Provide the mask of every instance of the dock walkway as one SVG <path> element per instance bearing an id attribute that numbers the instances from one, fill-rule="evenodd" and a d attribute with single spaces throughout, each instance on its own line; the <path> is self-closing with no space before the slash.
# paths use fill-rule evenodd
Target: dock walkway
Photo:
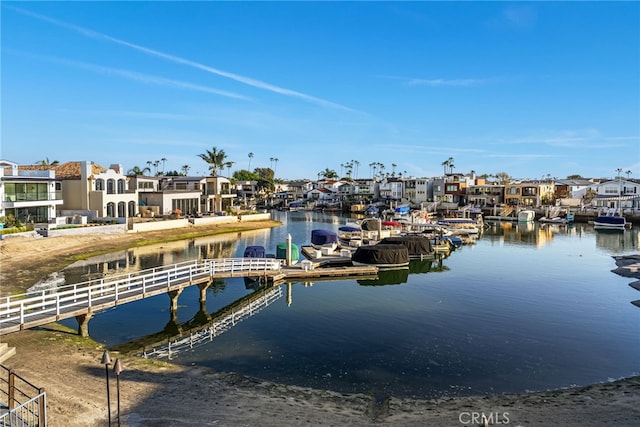
<path id="1" fill-rule="evenodd" d="M 6 334 L 74 317 L 79 321 L 79 334 L 88 334 L 88 320 L 96 312 L 126 303 L 165 293 L 175 300 L 184 288 L 193 285 L 205 285 L 217 278 L 242 277 L 260 277 L 268 281 L 279 282 L 300 280 L 304 281 L 325 279 L 334 280 L 342 277 L 363 276 L 376 276 L 377 270 L 376 266 L 366 267 L 324 267 L 319 263 L 304 261 L 296 265 L 283 267 L 279 260 L 271 258 L 231 258 L 229 259 L 210 259 L 191 261 L 139 271 L 35 292 L 5 297 L 0 299 L 0 334 Z"/>

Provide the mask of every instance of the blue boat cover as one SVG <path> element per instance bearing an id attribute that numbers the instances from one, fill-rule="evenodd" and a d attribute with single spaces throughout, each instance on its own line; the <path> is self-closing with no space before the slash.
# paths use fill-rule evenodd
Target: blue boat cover
<path id="1" fill-rule="evenodd" d="M 339 231 L 348 232 L 355 232 L 362 231 L 362 229 L 357 227 L 349 226 L 341 226 L 340 228 L 339 226 Z"/>
<path id="2" fill-rule="evenodd" d="M 339 242 L 338 234 L 329 230 L 318 229 L 312 230 L 311 237 L 311 243 L 315 245 L 321 245 L 337 243 Z"/>
<path id="3" fill-rule="evenodd" d="M 244 257 L 247 258 L 265 258 L 265 248 L 262 246 L 247 246 L 244 251 Z"/>

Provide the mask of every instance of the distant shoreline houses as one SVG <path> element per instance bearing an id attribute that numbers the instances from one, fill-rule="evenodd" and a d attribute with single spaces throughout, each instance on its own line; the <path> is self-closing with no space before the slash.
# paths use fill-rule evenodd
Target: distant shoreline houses
<path id="1" fill-rule="evenodd" d="M 450 209 L 470 205 L 481 208 L 505 205 L 522 208 L 539 208 L 543 206 L 563 206 L 629 210 L 636 213 L 640 210 L 640 180 L 620 177 L 611 180 L 573 179 L 515 181 L 504 183 L 491 182 L 474 174 L 448 173 L 442 176 L 429 178 L 397 177 L 354 179 L 327 179 L 295 181 L 275 184 L 275 191 L 262 190 L 256 181 L 231 182 L 228 178 L 220 176 L 149 176 L 126 174 L 121 164 L 104 167 L 89 161 L 69 162 L 58 165 L 21 165 L 5 160 L 0 160 L 0 224 L 12 218 L 24 224 L 40 223 L 58 226 L 96 221 L 124 223 L 134 218 L 142 218 L 235 214 L 258 207 L 285 209 L 295 205 L 321 209 L 361 212 L 370 204 L 393 206 L 404 204 L 416 208 L 435 210 L 442 205 Z"/>

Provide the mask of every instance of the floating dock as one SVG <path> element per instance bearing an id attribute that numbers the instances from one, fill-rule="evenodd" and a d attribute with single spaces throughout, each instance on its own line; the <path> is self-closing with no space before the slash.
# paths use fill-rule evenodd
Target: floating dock
<path id="1" fill-rule="evenodd" d="M 322 266 L 318 263 L 306 263 L 304 261 L 296 265 L 282 267 L 282 273 L 273 277 L 274 282 L 300 280 L 306 281 L 312 279 L 317 280 L 321 279 L 334 280 L 341 278 L 350 279 L 356 276 L 367 278 L 376 278 L 378 274 L 378 267 L 374 266 Z"/>

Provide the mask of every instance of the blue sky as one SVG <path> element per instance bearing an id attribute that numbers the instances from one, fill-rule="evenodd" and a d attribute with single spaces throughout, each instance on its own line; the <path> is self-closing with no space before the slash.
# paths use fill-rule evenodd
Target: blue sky
<path id="1" fill-rule="evenodd" d="M 632 171 L 631 177 L 640 178 L 640 5 L 636 2 L 101 2 L 1 2 L 1 158 L 29 165 L 44 159 L 64 161 L 90 160 L 105 166 L 117 162 L 127 169 L 165 158 L 164 167 L 168 172 L 189 164 L 190 175 L 208 174 L 207 166 L 197 155 L 215 147 L 225 152 L 233 170 L 272 166 L 280 179 L 314 178 L 326 167 L 344 173 L 342 164 L 358 160 L 357 178 L 371 176 L 370 162 L 384 163 L 384 171 L 422 177 L 442 175 L 444 160 L 453 157 L 454 172 L 505 173 L 517 178 L 565 177 L 573 173 L 588 177 L 614 177 L 618 168 Z"/>

